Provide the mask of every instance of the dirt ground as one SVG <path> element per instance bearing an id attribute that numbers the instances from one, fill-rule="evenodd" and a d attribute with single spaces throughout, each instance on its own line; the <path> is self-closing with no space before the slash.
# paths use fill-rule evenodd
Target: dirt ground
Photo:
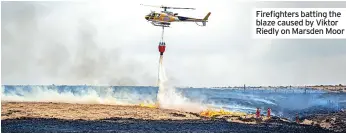
<path id="1" fill-rule="evenodd" d="M 139 107 L 141 106 L 100 105 L 102 104 L 78 104 L 56 103 L 12 102 L 2 102 L 1 120 L 2 132 L 311 132 L 315 133 L 322 132 L 333 132 L 319 127 L 310 125 L 298 124 L 281 120 L 278 118 L 250 124 L 253 119 L 249 118 L 245 118 L 225 116 L 210 118 L 203 117 L 198 114 L 173 110 Z"/>

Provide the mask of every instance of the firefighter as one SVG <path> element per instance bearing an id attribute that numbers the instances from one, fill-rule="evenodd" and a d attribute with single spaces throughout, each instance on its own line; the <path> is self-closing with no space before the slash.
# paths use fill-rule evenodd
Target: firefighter
<path id="1" fill-rule="evenodd" d="M 300 122 L 298 113 L 296 113 L 296 122 L 299 123 Z"/>
<path id="2" fill-rule="evenodd" d="M 257 108 L 256 113 L 256 118 L 259 118 L 260 116 L 260 110 L 261 109 Z"/>

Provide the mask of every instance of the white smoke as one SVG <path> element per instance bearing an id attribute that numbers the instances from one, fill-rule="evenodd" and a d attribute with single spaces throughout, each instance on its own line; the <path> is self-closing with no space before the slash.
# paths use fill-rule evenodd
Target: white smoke
<path id="1" fill-rule="evenodd" d="M 121 91 L 113 91 L 113 88 L 106 86 L 97 86 L 93 87 L 87 86 L 87 88 L 76 88 L 77 93 L 71 90 L 67 90 L 63 91 L 53 86 L 30 86 L 30 89 L 23 86 L 18 86 L 13 88 L 13 90 L 9 89 L 5 92 L 5 88 L 3 85 L 1 88 L 1 101 L 4 102 L 45 102 L 68 103 L 91 104 L 98 104 L 121 105 L 135 105 L 140 103 L 143 101 L 151 101 L 149 96 L 144 98 L 143 95 L 126 91 L 126 89 L 121 89 Z"/>
<path id="2" fill-rule="evenodd" d="M 1 30 L 2 35 L 1 46 L 2 65 L 1 82 L 5 85 L 47 85 L 51 84 L 68 85 L 107 85 L 120 86 L 153 85 L 156 76 L 150 68 L 152 63 L 143 63 L 151 60 L 150 55 L 146 58 L 139 52 L 134 50 L 139 49 L 143 52 L 148 52 L 137 45 L 143 37 L 148 39 L 148 36 L 139 35 L 136 29 L 142 29 L 146 23 L 138 20 L 144 20 L 143 15 L 136 13 L 134 18 L 133 13 L 127 14 L 121 13 L 114 16 L 107 16 L 115 12 L 123 11 L 117 7 L 116 9 L 112 3 L 105 3 L 97 1 L 73 2 L 27 2 L 7 1 L 2 3 Z M 125 21 L 119 21 L 119 18 L 135 20 L 139 24 L 132 24 L 132 26 L 141 26 L 141 28 L 129 28 L 121 25 L 126 25 Z M 136 41 L 126 38 L 136 36 Z M 148 51 L 153 55 L 157 52 Z M 151 25 L 146 25 L 152 29 Z M 149 49 L 146 45 L 141 45 Z M 144 30 L 149 34 L 148 30 Z"/>
<path id="3" fill-rule="evenodd" d="M 185 97 L 180 93 L 176 92 L 176 89 L 168 83 L 168 79 L 166 75 L 164 66 L 162 62 L 162 58 L 160 58 L 159 75 L 159 88 L 157 96 L 157 100 L 159 103 L 160 108 L 171 109 L 184 111 L 191 112 L 199 112 L 205 110 L 206 108 L 200 103 L 193 102 Z"/>

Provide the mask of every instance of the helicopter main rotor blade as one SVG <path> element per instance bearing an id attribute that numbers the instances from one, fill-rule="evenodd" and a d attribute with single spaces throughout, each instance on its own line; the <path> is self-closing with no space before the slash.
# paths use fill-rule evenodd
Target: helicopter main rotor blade
<path id="1" fill-rule="evenodd" d="M 140 4 L 140 5 L 145 6 L 153 7 L 162 8 L 162 6 L 149 5 Z"/>
<path id="2" fill-rule="evenodd" d="M 188 9 L 195 10 L 195 8 L 187 8 L 175 7 L 165 7 L 168 9 Z"/>
<path id="3" fill-rule="evenodd" d="M 141 4 L 139 5 L 146 6 L 155 7 L 159 8 L 172 9 L 190 9 L 195 10 L 195 8 L 188 8 L 176 7 L 162 6 L 164 5 L 159 6 L 151 5 L 147 5 Z"/>

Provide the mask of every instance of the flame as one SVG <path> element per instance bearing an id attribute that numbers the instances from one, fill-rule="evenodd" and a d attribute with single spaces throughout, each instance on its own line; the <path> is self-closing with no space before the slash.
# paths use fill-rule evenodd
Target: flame
<path id="1" fill-rule="evenodd" d="M 146 104 L 142 103 L 138 106 L 149 108 L 158 108 L 159 107 L 158 104 Z"/>
<path id="2" fill-rule="evenodd" d="M 226 111 L 222 109 L 220 109 L 220 111 L 209 109 L 205 110 L 207 111 L 203 111 L 199 114 L 202 116 L 208 117 L 219 116 L 223 115 L 238 116 L 243 116 L 247 115 L 246 113 L 242 112 L 236 112 Z"/>

